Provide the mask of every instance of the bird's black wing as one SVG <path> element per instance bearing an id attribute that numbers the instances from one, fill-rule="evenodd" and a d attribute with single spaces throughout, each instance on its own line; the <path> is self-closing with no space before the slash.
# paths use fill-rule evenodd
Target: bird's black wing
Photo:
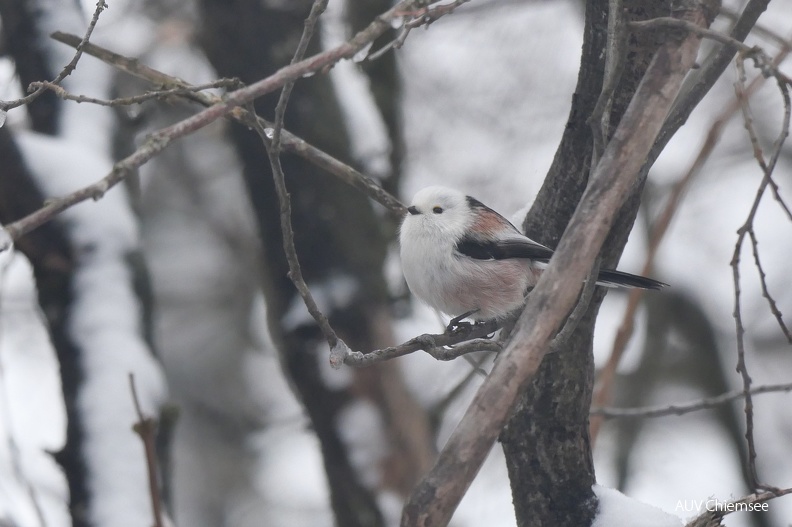
<path id="1" fill-rule="evenodd" d="M 481 260 L 499 260 L 516 258 L 529 259 L 542 262 L 547 262 L 553 254 L 552 250 L 525 237 L 516 237 L 493 241 L 474 236 L 464 236 L 456 245 L 456 250 L 460 253 L 471 258 Z"/>
<path id="2" fill-rule="evenodd" d="M 525 237 L 521 236 L 510 237 L 503 240 L 494 241 L 472 235 L 468 235 L 459 240 L 456 246 L 456 250 L 463 255 L 478 260 L 501 260 L 515 258 L 528 259 L 538 262 L 547 263 L 553 254 L 552 250 Z M 600 270 L 597 280 L 598 285 L 610 287 L 621 287 L 649 289 L 661 289 L 668 285 L 653 279 L 615 270 Z"/>
<path id="3" fill-rule="evenodd" d="M 614 270 L 601 270 L 598 276 L 597 283 L 606 286 L 614 286 L 631 287 L 645 289 L 659 290 L 668 285 L 662 282 L 649 278 L 620 271 Z"/>

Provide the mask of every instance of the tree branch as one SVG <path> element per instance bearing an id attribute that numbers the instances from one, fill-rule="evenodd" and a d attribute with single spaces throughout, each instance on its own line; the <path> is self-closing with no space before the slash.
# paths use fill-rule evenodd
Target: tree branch
<path id="1" fill-rule="evenodd" d="M 378 202 L 394 215 L 400 218 L 406 213 L 406 207 L 396 198 L 383 189 L 376 180 L 363 174 L 312 145 L 301 138 L 283 129 L 281 136 L 281 145 L 284 151 L 296 154 L 329 172 L 348 184 L 363 192 L 372 199 Z M 84 47 L 84 52 L 101 60 L 129 74 L 165 88 L 182 89 L 187 91 L 178 95 L 186 99 L 208 107 L 222 102 L 222 98 L 209 92 L 194 93 L 196 87 L 178 78 L 151 68 L 137 60 L 115 53 L 97 45 L 89 43 Z M 243 107 L 237 107 L 228 116 L 247 127 L 254 127 L 257 119 L 263 128 L 273 128 L 274 124 L 258 116 L 254 116 Z M 78 36 L 57 32 L 50 36 L 56 40 L 72 46 L 79 44 Z"/>
<path id="2" fill-rule="evenodd" d="M 731 392 L 686 403 L 633 408 L 592 407 L 590 414 L 594 416 L 600 416 L 606 419 L 629 417 L 627 418 L 654 418 L 674 415 L 678 416 L 697 411 L 714 408 L 726 403 L 745 398 L 745 390 L 736 390 Z M 754 395 L 767 393 L 788 392 L 792 391 L 792 383 L 782 384 L 757 386 L 750 389 L 750 394 Z"/>
<path id="3" fill-rule="evenodd" d="M 647 158 L 644 170 L 648 171 L 675 132 L 685 123 L 693 110 L 721 76 L 735 55 L 735 51 L 732 47 L 721 45 L 712 51 L 701 63 L 701 67 L 690 74 L 684 83 L 669 115 L 651 151 Z M 749 0 L 729 33 L 730 37 L 740 41 L 744 40 L 756 23 L 759 17 L 765 10 L 770 0 Z"/>
<path id="4" fill-rule="evenodd" d="M 298 291 L 306 307 L 324 335 L 331 349 L 346 348 L 330 325 L 328 319 L 320 310 L 303 277 L 294 241 L 294 234 L 291 219 L 291 203 L 285 182 L 285 177 L 280 160 L 281 138 L 284 117 L 289 98 L 296 79 L 288 82 L 283 86 L 275 111 L 275 119 L 273 128 L 265 130 L 258 119 L 255 119 L 255 127 L 266 148 L 272 170 L 274 182 L 280 208 L 280 221 L 283 246 L 289 269 L 288 276 Z M 325 11 L 328 0 L 315 0 L 304 24 L 304 29 L 291 63 L 295 64 L 301 60 L 313 35 L 319 16 Z M 255 115 L 252 103 L 247 110 Z"/>
<path id="5" fill-rule="evenodd" d="M 79 41 L 76 46 L 76 52 L 72 59 L 51 82 L 53 84 L 59 84 L 76 69 L 77 64 L 82 56 L 83 52 L 83 48 L 87 45 L 100 16 L 103 11 L 108 7 L 104 0 L 98 0 L 95 9 L 84 36 Z M 12 101 L 0 101 L 0 115 L 11 109 L 31 103 L 36 99 L 47 89 L 43 87 L 33 87 L 34 91 L 25 97 Z"/>
<path id="6" fill-rule="evenodd" d="M 500 351 L 492 344 L 498 344 L 491 341 L 482 341 L 481 338 L 491 334 L 498 330 L 499 326 L 496 321 L 492 320 L 481 323 L 468 325 L 463 325 L 441 334 L 424 334 L 413 338 L 400 345 L 367 352 L 349 351 L 344 354 L 331 357 L 331 364 L 338 368 L 342 364 L 353 366 L 366 366 L 378 362 L 389 360 L 409 354 L 419 350 L 424 350 L 438 360 L 452 360 L 463 353 L 454 354 L 443 348 L 467 341 L 477 342 L 481 347 L 474 349 L 467 349 L 465 353 L 475 351 Z"/>
<path id="7" fill-rule="evenodd" d="M 785 489 L 775 489 L 765 492 L 752 494 L 736 501 L 728 502 L 730 507 L 723 507 L 719 510 L 709 510 L 701 514 L 686 524 L 686 527 L 720 527 L 722 518 L 731 513 L 740 510 L 736 505 L 748 505 L 756 503 L 761 503 L 792 493 L 792 487 Z"/>
<path id="8" fill-rule="evenodd" d="M 753 223 L 762 197 L 772 178 L 772 174 L 780 156 L 782 147 L 789 133 L 790 117 L 792 110 L 788 84 L 776 77 L 784 102 L 784 116 L 781 130 L 770 155 L 769 161 L 765 161 L 753 124 L 748 100 L 745 94 L 745 73 L 743 61 L 740 57 L 737 62 L 739 78 L 735 88 L 742 107 L 745 126 L 754 150 L 754 155 L 763 173 L 763 178 L 756 193 L 753 203 L 745 222 L 738 230 L 738 235 L 731 262 L 735 295 L 734 315 L 737 344 L 737 371 L 741 377 L 745 401 L 744 408 L 746 423 L 745 435 L 748 449 L 748 475 L 753 490 L 767 487 L 761 484 L 757 474 L 753 416 L 753 404 L 750 389 L 752 380 L 748 372 L 745 357 L 744 329 L 741 310 L 740 263 L 740 255 L 746 234 L 756 243 Z M 759 266 L 761 280 L 765 289 L 763 272 Z M 779 314 L 776 320 L 785 328 Z M 774 302 L 770 303 L 773 309 Z"/>
<path id="9" fill-rule="evenodd" d="M 788 84 L 792 84 L 790 78 L 778 70 L 773 61 L 759 46 L 749 46 L 737 39 L 718 31 L 701 27 L 683 20 L 669 17 L 662 17 L 650 20 L 630 22 L 629 26 L 635 29 L 648 30 L 664 28 L 678 29 L 695 34 L 703 38 L 712 39 L 740 52 L 746 57 L 750 58 L 766 77 L 776 77 Z"/>
<path id="10" fill-rule="evenodd" d="M 651 227 L 646 258 L 640 274 L 647 276 L 652 274 L 656 253 L 686 193 L 687 189 L 706 163 L 720 139 L 725 126 L 740 109 L 740 100 L 735 98 L 712 123 L 699 153 L 686 173 L 674 185 L 662 211 Z M 618 365 L 633 333 L 635 316 L 645 291 L 640 289 L 634 289 L 629 292 L 628 302 L 620 325 L 615 336 L 611 352 L 607 362 L 599 374 L 597 385 L 593 398 L 593 405 L 601 407 L 609 404 Z M 590 424 L 590 436 L 593 444 L 596 440 L 600 427 L 603 421 L 601 414 L 593 414 Z M 765 78 L 760 76 L 755 78 L 745 91 L 745 97 L 750 98 L 764 83 Z M 787 44 L 774 59 L 774 65 L 778 65 L 789 53 L 790 48 Z"/>
<path id="11" fill-rule="evenodd" d="M 198 130 L 220 118 L 232 113 L 237 108 L 304 76 L 325 70 L 341 60 L 352 57 L 359 51 L 390 29 L 390 21 L 402 16 L 415 6 L 424 3 L 420 0 L 403 0 L 378 17 L 351 39 L 336 47 L 284 67 L 273 74 L 250 85 L 230 93 L 219 102 L 192 116 L 151 134 L 145 144 L 134 153 L 115 165 L 113 171 L 100 181 L 63 198 L 58 199 L 27 217 L 6 227 L 13 240 L 45 222 L 64 210 L 89 198 L 98 199 L 108 190 L 125 178 L 131 169 L 139 167 L 161 151 L 173 141 Z M 396 200 L 387 200 L 397 209 L 405 210 Z"/>
<path id="12" fill-rule="evenodd" d="M 163 514 L 163 510 L 157 475 L 156 439 L 157 421 L 153 418 L 144 416 L 141 408 L 135 384 L 134 374 L 129 373 L 129 383 L 134 406 L 138 419 L 133 428 L 134 432 L 140 437 L 144 447 L 148 477 L 150 495 L 154 520 L 154 527 L 164 527 Z"/>

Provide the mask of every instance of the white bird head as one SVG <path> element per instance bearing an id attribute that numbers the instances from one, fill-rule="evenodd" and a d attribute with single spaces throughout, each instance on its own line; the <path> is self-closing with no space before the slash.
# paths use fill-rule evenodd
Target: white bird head
<path id="1" fill-rule="evenodd" d="M 403 228 L 418 229 L 428 234 L 446 236 L 453 239 L 461 237 L 472 221 L 471 209 L 466 195 L 458 190 L 440 186 L 430 186 L 419 191 L 414 197 L 408 209 L 408 214 L 404 221 Z"/>

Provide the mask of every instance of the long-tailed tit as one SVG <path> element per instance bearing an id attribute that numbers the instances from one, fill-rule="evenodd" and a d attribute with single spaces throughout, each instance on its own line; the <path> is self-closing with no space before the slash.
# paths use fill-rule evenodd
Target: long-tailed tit
<path id="1" fill-rule="evenodd" d="M 479 201 L 456 190 L 433 185 L 420 191 L 415 196 L 402 223 L 400 233 L 401 258 L 404 275 L 411 291 L 428 305 L 450 316 L 468 315 L 477 320 L 504 318 L 523 305 L 527 291 L 536 284 L 553 251 L 521 234 L 508 220 Z M 647 278 L 613 270 L 600 270 L 596 284 L 613 287 L 634 287 L 646 289 L 659 289 L 667 284 Z"/>

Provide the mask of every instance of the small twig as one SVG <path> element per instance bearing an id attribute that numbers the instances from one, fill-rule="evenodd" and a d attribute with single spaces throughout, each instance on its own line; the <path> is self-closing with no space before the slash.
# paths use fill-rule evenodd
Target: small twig
<path id="1" fill-rule="evenodd" d="M 284 151 L 294 153 L 334 175 L 346 183 L 358 189 L 383 206 L 394 215 L 400 218 L 406 213 L 406 207 L 395 197 L 383 189 L 377 181 L 333 157 L 282 128 L 281 145 Z M 222 98 L 207 92 L 193 93 L 193 86 L 182 80 L 149 67 L 136 60 L 110 51 L 94 44 L 88 43 L 83 51 L 133 76 L 148 81 L 157 86 L 168 88 L 185 88 L 190 91 L 180 95 L 186 99 L 208 107 L 222 102 Z M 274 124 L 259 117 L 251 115 L 246 109 L 239 107 L 230 112 L 230 117 L 250 128 L 254 128 L 257 119 L 264 128 L 274 128 Z M 69 45 L 75 45 L 80 42 L 78 37 L 63 33 L 53 33 L 52 38 Z"/>
<path id="2" fill-rule="evenodd" d="M 628 417 L 651 418 L 670 416 L 679 416 L 697 411 L 715 408 L 719 406 L 745 397 L 745 390 L 736 390 L 716 396 L 709 397 L 686 403 L 633 408 L 592 407 L 589 415 L 598 416 L 607 419 Z M 750 388 L 750 395 L 769 393 L 788 392 L 792 391 L 792 383 L 787 384 L 763 385 Z"/>
<path id="3" fill-rule="evenodd" d="M 752 494 L 736 501 L 728 502 L 728 506 L 724 506 L 706 511 L 687 523 L 685 527 L 718 527 L 722 526 L 721 519 L 727 515 L 744 509 L 739 506 L 761 503 L 792 493 L 792 488 L 786 489 L 772 489 L 765 492 Z"/>
<path id="4" fill-rule="evenodd" d="M 770 156 L 769 161 L 765 161 L 752 120 L 748 99 L 745 95 L 745 73 L 743 57 L 738 56 L 737 62 L 738 74 L 738 81 L 735 86 L 737 96 L 741 103 L 745 127 L 753 147 L 755 157 L 763 172 L 763 177 L 746 220 L 737 232 L 738 236 L 731 262 L 735 295 L 735 305 L 733 315 L 735 320 L 737 343 L 737 371 L 741 376 L 745 400 L 744 409 L 746 421 L 746 438 L 748 450 L 748 476 L 753 489 L 765 488 L 759 481 L 756 466 L 756 452 L 754 435 L 753 404 L 750 389 L 752 380 L 747 370 L 745 358 L 744 328 L 741 311 L 740 262 L 740 254 L 746 234 L 755 239 L 753 224 L 763 194 L 770 181 L 784 142 L 788 134 L 790 122 L 790 99 L 787 85 L 777 77 L 777 81 L 783 97 L 785 110 L 782 128 Z"/>
<path id="5" fill-rule="evenodd" d="M 129 373 L 129 383 L 133 401 L 138 420 L 133 427 L 134 432 L 140 437 L 143 443 L 146 459 L 150 495 L 154 520 L 154 527 L 164 527 L 162 503 L 159 489 L 156 450 L 156 442 L 157 422 L 154 418 L 145 416 L 142 411 L 137 392 L 133 373 Z"/>
<path id="6" fill-rule="evenodd" d="M 700 37 L 714 40 L 742 53 L 746 58 L 751 58 L 756 66 L 767 77 L 773 76 L 787 84 L 792 84 L 792 79 L 780 72 L 771 59 L 759 46 L 749 46 L 737 39 L 718 31 L 698 26 L 687 21 L 669 17 L 659 17 L 652 20 L 628 22 L 630 28 L 642 30 L 651 30 L 665 28 L 680 29 L 694 34 Z"/>
<path id="7" fill-rule="evenodd" d="M 757 23 L 753 27 L 751 31 L 758 36 L 771 40 L 777 44 L 782 48 L 788 48 L 790 43 L 789 39 L 782 36 L 771 29 L 761 24 Z M 740 14 L 736 11 L 734 11 L 727 7 L 722 5 L 719 14 L 733 22 L 738 22 Z"/>
<path id="8" fill-rule="evenodd" d="M 647 246 L 647 253 L 640 275 L 651 275 L 654 267 L 654 261 L 660 245 L 693 180 L 699 175 L 718 143 L 726 126 L 731 119 L 741 108 L 739 99 L 735 98 L 712 123 L 700 151 L 684 176 L 674 183 L 669 196 L 662 211 L 652 225 Z M 608 360 L 600 372 L 593 398 L 593 406 L 602 407 L 609 404 L 617 369 L 626 348 L 633 334 L 636 314 L 646 290 L 634 289 L 629 292 L 627 305 L 620 325 L 617 331 Z M 750 98 L 764 84 L 765 78 L 760 76 L 755 78 L 745 91 L 745 97 Z M 595 443 L 603 418 L 596 416 L 590 420 L 590 439 Z M 788 54 L 790 50 L 787 46 L 773 59 L 777 66 Z"/>
<path id="9" fill-rule="evenodd" d="M 349 351 L 342 359 L 344 364 L 351 366 L 365 366 L 377 362 L 389 360 L 421 350 L 432 353 L 428 350 L 438 350 L 445 346 L 450 346 L 474 339 L 479 339 L 493 333 L 499 329 L 499 325 L 495 320 L 462 326 L 441 334 L 424 334 L 413 338 L 400 345 L 376 350 L 369 352 L 363 352 Z M 435 353 L 434 357 L 440 360 L 450 360 L 443 358 L 443 353 Z"/>
<path id="10" fill-rule="evenodd" d="M 294 241 L 294 235 L 291 220 L 291 204 L 280 159 L 281 136 L 285 113 L 289 98 L 296 79 L 284 83 L 275 111 L 275 119 L 273 128 L 266 130 L 256 120 L 256 129 L 263 141 L 268 154 L 280 208 L 280 221 L 284 250 L 289 268 L 288 276 L 295 286 L 308 310 L 322 331 L 331 349 L 335 349 L 341 341 L 316 303 L 303 277 Z M 295 64 L 301 60 L 313 35 L 317 20 L 326 8 L 328 0 L 314 0 L 309 16 L 305 20 L 304 29 L 291 63 Z M 254 112 L 251 105 L 249 111 Z"/>
<path id="11" fill-rule="evenodd" d="M 425 334 L 415 337 L 400 345 L 367 352 L 359 352 L 348 350 L 341 359 L 344 364 L 351 366 L 364 366 L 400 357 L 422 349 L 437 360 L 447 361 L 472 352 L 483 351 L 500 352 L 504 346 L 501 338 L 495 341 L 485 337 L 503 328 L 507 332 L 515 320 L 507 319 L 502 321 L 490 320 L 457 327 L 440 334 Z M 548 353 L 561 351 L 585 314 L 597 283 L 591 278 L 597 274 L 598 262 L 582 289 L 578 302 L 559 331 L 551 341 Z"/>
<path id="12" fill-rule="evenodd" d="M 792 345 L 792 334 L 786 325 L 783 320 L 783 316 L 774 299 L 769 292 L 766 280 L 766 274 L 761 263 L 758 247 L 758 242 L 754 231 L 751 228 L 748 232 L 751 243 L 754 260 L 759 276 L 762 293 L 768 302 L 770 309 L 787 341 Z"/>
<path id="13" fill-rule="evenodd" d="M 454 2 L 433 7 L 424 7 L 416 10 L 406 11 L 400 14 L 406 17 L 412 17 L 412 19 L 403 23 L 400 32 L 396 37 L 376 51 L 369 54 L 361 61 L 370 62 L 376 60 L 389 51 L 393 49 L 400 49 L 403 45 L 412 29 L 422 26 L 427 27 L 442 16 L 452 13 L 457 7 L 470 1 L 471 0 L 455 0 Z"/>
<path id="14" fill-rule="evenodd" d="M 200 85 L 180 87 L 159 90 L 149 91 L 139 95 L 108 100 L 95 98 L 82 95 L 75 95 L 70 93 L 61 86 L 47 81 L 37 82 L 33 82 L 30 86 L 36 88 L 43 88 L 52 91 L 60 98 L 64 100 L 70 100 L 79 103 L 87 103 L 110 107 L 125 106 L 142 103 L 154 99 L 164 99 L 173 96 L 183 96 L 190 93 L 219 88 L 225 88 L 236 86 L 239 82 L 235 79 L 219 79 L 219 80 Z"/>
<path id="15" fill-rule="evenodd" d="M 355 53 L 377 38 L 390 28 L 389 21 L 396 17 L 395 13 L 411 6 L 419 0 L 404 0 L 378 17 L 368 26 L 345 43 L 283 68 L 266 78 L 232 92 L 220 101 L 192 116 L 151 134 L 145 145 L 116 165 L 111 173 L 97 183 L 90 185 L 62 198 L 57 199 L 28 216 L 7 226 L 8 233 L 16 239 L 49 220 L 59 213 L 76 204 L 91 198 L 97 199 L 113 186 L 124 179 L 132 169 L 139 167 L 160 152 L 174 140 L 190 134 L 229 114 L 242 117 L 240 107 L 265 94 L 273 91 L 307 74 L 322 70 L 343 59 L 352 57 Z M 367 185 L 362 178 L 355 177 L 350 171 L 337 170 L 358 188 L 366 189 L 373 196 L 380 198 L 383 203 L 402 214 L 406 209 L 398 201 L 384 191 L 375 192 L 376 185 Z M 322 158 L 328 166 L 332 165 L 327 158 Z"/>
<path id="16" fill-rule="evenodd" d="M 69 75 L 74 71 L 83 53 L 83 48 L 88 42 L 98 21 L 100 14 L 108 7 L 104 0 L 97 0 L 96 7 L 84 36 L 76 47 L 76 52 L 72 59 L 51 82 L 53 84 L 59 84 Z M 17 107 L 31 103 L 36 99 L 47 89 L 43 87 L 37 87 L 34 91 L 25 97 L 12 101 L 0 101 L 0 113 Z"/>
<path id="17" fill-rule="evenodd" d="M 416 28 L 422 26 L 428 26 L 443 16 L 451 13 L 460 6 L 471 0 L 456 0 L 450 3 L 437 5 L 433 7 L 423 7 L 416 10 L 405 11 L 400 14 L 413 17 L 405 25 L 412 28 Z"/>

